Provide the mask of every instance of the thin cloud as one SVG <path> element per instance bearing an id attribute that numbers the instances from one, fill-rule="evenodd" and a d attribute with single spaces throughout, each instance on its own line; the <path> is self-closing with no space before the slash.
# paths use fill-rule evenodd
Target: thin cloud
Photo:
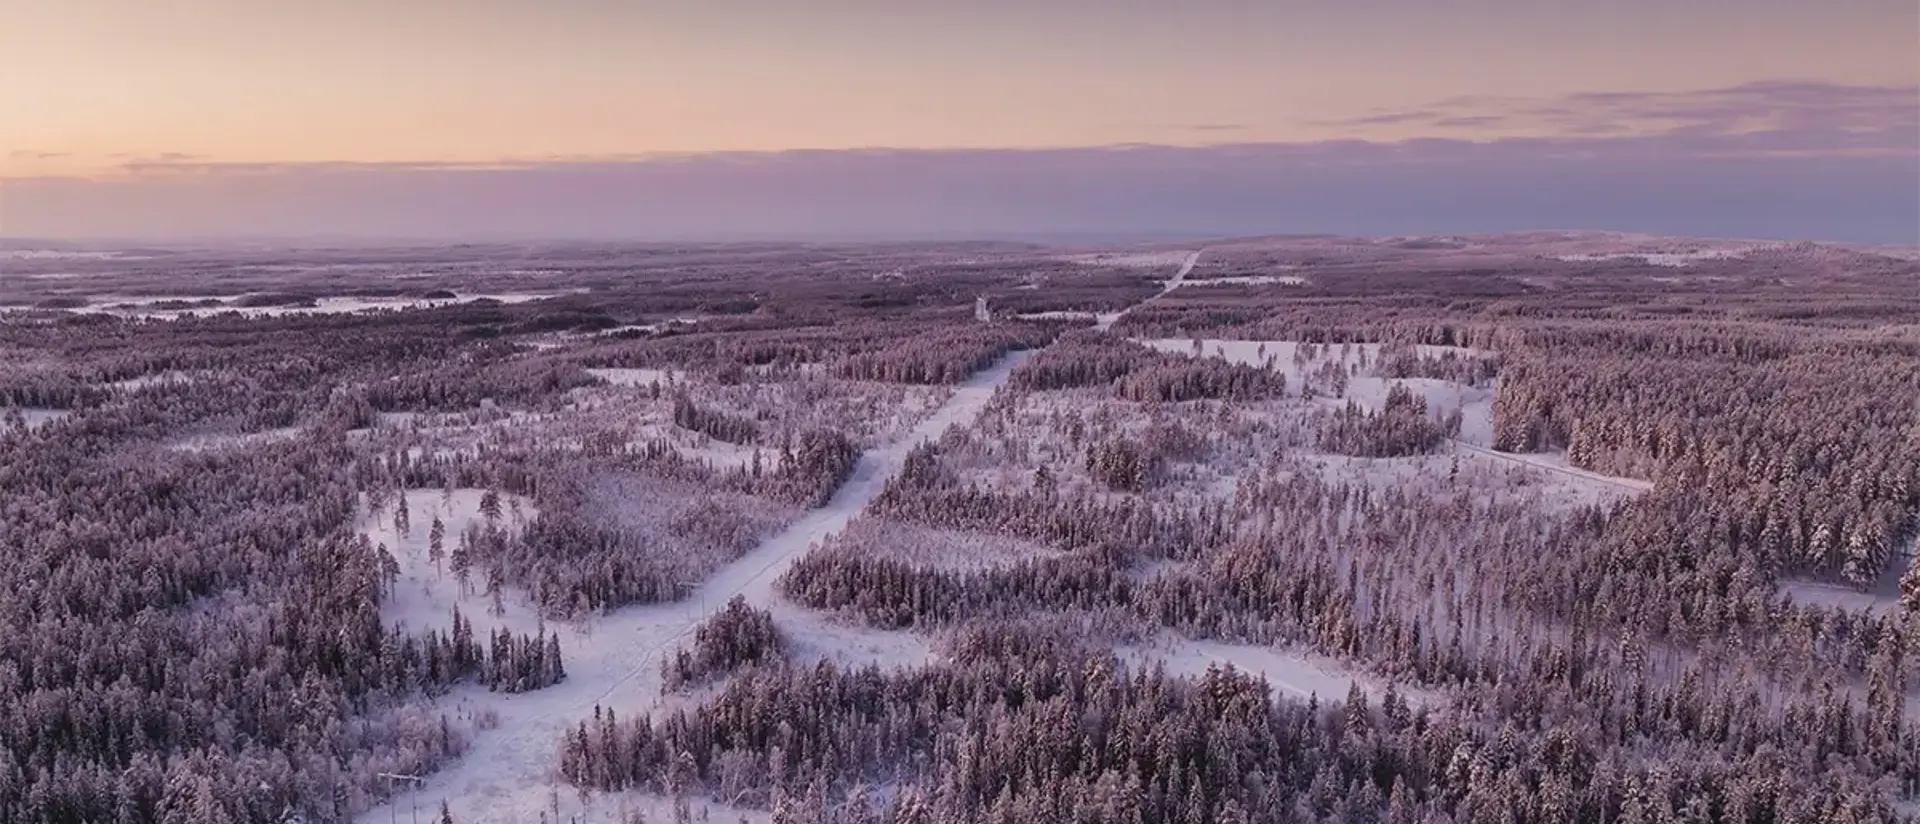
<path id="1" fill-rule="evenodd" d="M 1384 125 L 1420 126 L 1442 134 L 1493 129 L 1581 138 L 1614 135 L 1651 135 L 1683 138 L 1761 136 L 1761 143 L 1792 137 L 1795 151 L 1816 151 L 1824 147 L 1851 153 L 1871 149 L 1893 153 L 1913 153 L 1916 145 L 1908 138 L 1920 123 L 1920 86 L 1860 86 L 1808 81 L 1776 80 L 1722 88 L 1679 92 L 1608 91 L 1579 93 L 1551 99 L 1464 96 L 1405 111 L 1384 111 L 1323 125 L 1361 130 Z"/>
<path id="2" fill-rule="evenodd" d="M 807 149 L 767 152 L 736 151 L 707 153 L 581 155 L 477 161 L 311 162 L 223 162 L 201 159 L 138 159 L 121 164 L 116 170 L 129 177 L 308 175 L 365 175 L 464 172 L 618 172 L 690 167 L 708 170 L 811 166 L 894 164 L 935 168 L 990 159 L 1026 164 L 1057 164 L 1069 169 L 1113 154 L 1147 157 L 1174 167 L 1229 159 L 1264 163 L 1363 164 L 1431 164 L 1502 158 L 1513 160 L 1576 157 L 1600 157 L 1627 160 L 1735 159 L 1783 154 L 1912 157 L 1920 135 L 1920 123 L 1880 128 L 1839 129 L 1809 124 L 1734 132 L 1698 124 L 1652 133 L 1631 133 L 1619 122 L 1574 123 L 1566 136 L 1477 138 L 1427 137 L 1390 142 L 1335 140 L 1304 142 L 1230 142 L 1199 146 L 1141 143 L 1047 149 L 919 149 L 884 147 L 839 150 Z M 1465 118 L 1481 125 L 1503 116 L 1483 115 Z"/>

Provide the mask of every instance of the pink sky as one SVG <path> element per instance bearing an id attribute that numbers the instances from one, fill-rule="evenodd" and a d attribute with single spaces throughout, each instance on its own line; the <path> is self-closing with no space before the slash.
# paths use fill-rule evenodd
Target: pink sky
<path id="1" fill-rule="evenodd" d="M 0 0 L 0 143 L 0 234 L 162 232 L 155 220 L 115 203 L 182 196 L 180 174 L 197 175 L 190 204 L 211 227 L 261 196 L 260 170 L 385 169 L 391 186 L 416 185 L 424 165 L 443 176 L 455 167 L 643 163 L 663 155 L 887 148 L 1021 150 L 1116 146 L 1329 145 L 1334 141 L 1579 139 L 1585 152 L 1650 151 L 1663 139 L 1724 139 L 1737 152 L 1907 159 L 1920 150 L 1910 137 L 1920 116 L 1920 5 L 1908 0 L 1728 0 L 1572 2 L 1561 0 L 1167 0 L 953 0 L 714 0 L 671 2 L 476 0 L 267 0 L 250 4 L 225 0 Z M 302 222 L 298 208 L 286 203 L 289 228 Z"/>

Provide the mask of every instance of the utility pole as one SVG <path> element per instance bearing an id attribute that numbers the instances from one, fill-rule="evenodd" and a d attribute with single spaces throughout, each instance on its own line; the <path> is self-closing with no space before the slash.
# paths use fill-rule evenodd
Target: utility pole
<path id="1" fill-rule="evenodd" d="M 395 781 L 410 781 L 411 788 L 412 818 L 413 824 L 418 824 L 417 791 L 420 785 L 424 781 L 424 777 L 415 775 L 389 773 L 381 772 L 376 776 L 387 780 L 390 791 Z M 396 824 L 397 809 L 390 805 L 390 824 Z"/>

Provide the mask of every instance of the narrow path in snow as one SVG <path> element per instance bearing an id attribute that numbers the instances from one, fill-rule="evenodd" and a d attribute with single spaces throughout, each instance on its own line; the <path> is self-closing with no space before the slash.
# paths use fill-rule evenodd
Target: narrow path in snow
<path id="1" fill-rule="evenodd" d="M 1031 356 L 1031 351 L 1014 352 L 962 384 L 948 401 L 904 438 L 888 446 L 868 451 L 860 457 L 852 475 L 843 483 L 825 505 L 810 512 L 745 555 L 722 568 L 689 595 L 674 603 L 680 608 L 679 629 L 654 644 L 631 672 L 606 688 L 594 701 L 601 702 L 631 680 L 657 667 L 656 656 L 667 645 L 691 633 L 702 619 L 738 594 L 757 607 L 768 608 L 778 599 L 773 583 L 812 546 L 847 526 L 851 519 L 864 510 L 892 476 L 901 468 L 910 450 L 924 442 L 938 438 L 953 425 L 972 422 L 1012 370 Z"/>
<path id="2" fill-rule="evenodd" d="M 1170 293 L 1179 287 L 1195 266 L 1205 248 L 1203 247 L 1188 254 L 1172 278 L 1165 282 L 1159 292 L 1133 305 L 1116 312 L 1096 314 L 1095 329 L 1105 331 L 1130 311 L 1153 301 Z"/>
<path id="3" fill-rule="evenodd" d="M 1450 443 L 1459 450 L 1525 465 L 1573 477 L 1597 482 L 1637 492 L 1650 491 L 1654 485 L 1650 482 L 1637 479 L 1605 475 L 1573 467 L 1542 455 L 1502 452 L 1471 444 L 1455 439 L 1450 439 Z"/>
<path id="4" fill-rule="evenodd" d="M 924 642 L 837 626 L 780 601 L 772 583 L 816 542 L 841 529 L 871 502 L 917 444 L 940 437 L 949 427 L 971 423 L 1010 374 L 1033 353 L 1016 351 L 964 382 L 942 406 L 898 442 L 862 453 L 852 475 L 822 507 L 815 509 L 714 574 L 689 595 L 675 602 L 627 607 L 581 624 L 550 622 L 547 628 L 560 632 L 568 678 L 548 688 L 520 694 L 496 694 L 468 685 L 441 702 L 442 712 L 483 711 L 498 714 L 497 728 L 478 731 L 468 752 L 428 776 L 418 795 L 428 807 L 444 798 L 457 821 L 466 822 L 525 822 L 551 808 L 550 792 L 560 793 L 564 810 L 579 810 L 578 794 L 563 785 L 554 772 L 555 752 L 564 732 L 590 716 L 596 704 L 627 714 L 659 705 L 659 657 L 735 594 L 782 617 L 782 627 L 803 650 L 826 651 L 853 645 L 852 656 L 925 658 Z M 511 592 L 507 616 L 476 615 L 476 626 L 508 625 L 526 633 L 539 624 L 533 605 L 519 592 Z M 362 824 L 385 822 L 392 814 L 410 815 L 415 798 L 406 793 L 357 817 Z M 484 610 L 485 599 L 462 599 L 438 588 L 453 588 L 452 579 L 435 576 L 418 581 L 470 614 Z M 422 598 L 410 587 L 394 597 Z"/>
<path id="5" fill-rule="evenodd" d="M 624 714 L 661 706 L 659 658 L 735 595 L 773 612 L 797 649 L 839 657 L 925 660 L 930 653 L 924 640 L 910 634 L 841 625 L 780 599 L 773 583 L 813 545 L 843 528 L 875 498 L 916 445 L 941 437 L 950 427 L 972 423 L 1013 370 L 1036 352 L 1014 352 L 964 382 L 944 404 L 900 441 L 862 453 L 852 474 L 822 507 L 814 509 L 740 558 L 717 571 L 685 597 L 673 602 L 623 608 L 581 624 L 551 624 L 561 632 L 567 679 L 551 687 L 517 695 L 494 694 L 468 686 L 441 704 L 448 711 L 484 709 L 498 715 L 498 728 L 480 731 L 466 753 L 429 776 L 417 795 L 428 803 L 444 799 L 457 821 L 468 822 L 523 822 L 547 812 L 605 818 L 607 809 L 583 810 L 577 795 L 555 774 L 555 752 L 563 734 L 603 705 Z M 1197 263 L 1201 251 L 1193 251 L 1159 293 L 1119 313 L 1100 317 L 1103 330 L 1123 313 L 1175 290 Z M 397 812 L 409 814 L 415 797 L 406 793 L 357 817 L 362 824 L 377 824 Z M 532 605 L 517 591 L 503 620 L 521 626 L 539 623 Z M 765 813 L 729 810 L 728 817 L 762 818 Z M 444 586 L 437 575 L 429 586 Z"/>
<path id="6" fill-rule="evenodd" d="M 1203 249 L 1190 253 L 1174 276 L 1165 285 L 1161 292 L 1156 297 L 1169 293 L 1180 286 L 1195 266 Z"/>

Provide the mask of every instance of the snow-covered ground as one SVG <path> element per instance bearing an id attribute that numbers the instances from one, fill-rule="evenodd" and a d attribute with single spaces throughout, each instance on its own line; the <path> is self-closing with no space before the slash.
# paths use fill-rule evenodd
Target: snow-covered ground
<path id="1" fill-rule="evenodd" d="M 1095 328 L 1104 332 L 1131 310 L 1166 295 L 1181 285 L 1194 268 L 1205 248 L 1189 252 L 1179 253 L 1154 253 L 1162 256 L 1142 259 L 1152 261 L 1148 263 L 1137 263 L 1128 265 L 1150 266 L 1177 265 L 1177 270 L 1168 280 L 1163 282 L 1162 289 L 1154 295 L 1138 303 L 1116 312 L 1100 313 L 1095 316 Z"/>
<path id="2" fill-rule="evenodd" d="M 874 516 L 865 516 L 856 519 L 834 539 L 834 547 L 865 557 L 898 561 L 918 568 L 968 572 L 1008 566 L 1020 561 L 1059 555 L 1058 550 L 1026 540 L 990 532 L 936 528 Z"/>
<path id="3" fill-rule="evenodd" d="M 1108 252 L 1067 256 L 1063 259 L 1076 263 L 1134 268 L 1155 268 L 1180 266 L 1192 256 L 1198 253 L 1184 250 L 1133 252 Z"/>
<path id="4" fill-rule="evenodd" d="M 19 407 L 18 410 L 26 428 L 30 430 L 51 422 L 66 418 L 72 414 L 71 410 L 28 407 Z M 8 421 L 8 413 L 13 410 L 0 408 L 0 431 L 4 431 L 12 426 Z"/>
<path id="5" fill-rule="evenodd" d="M 1492 407 L 1496 388 L 1471 386 L 1450 381 L 1419 378 L 1383 378 L 1366 375 L 1364 370 L 1349 378 L 1344 396 L 1322 399 L 1326 403 L 1343 404 L 1349 399 L 1370 410 L 1381 406 L 1393 384 L 1401 384 L 1426 398 L 1431 413 L 1437 416 L 1460 410 L 1462 417 L 1461 432 L 1453 444 L 1458 450 L 1481 458 L 1523 464 L 1578 481 L 1597 483 L 1637 492 L 1651 489 L 1652 484 L 1644 480 L 1609 476 L 1569 466 L 1561 453 L 1510 453 L 1493 451 Z M 1338 344 L 1323 346 L 1313 357 L 1299 358 L 1301 343 L 1294 341 L 1247 341 L 1200 339 L 1197 350 L 1193 339 L 1138 339 L 1139 342 L 1164 352 L 1222 358 L 1238 364 L 1264 367 L 1288 375 L 1289 393 L 1297 396 L 1302 378 L 1332 360 L 1349 369 L 1363 361 L 1376 364 L 1381 352 L 1380 344 Z M 1462 347 L 1421 345 L 1413 348 L 1422 357 L 1439 357 L 1446 354 L 1473 356 L 1485 353 Z"/>
<path id="6" fill-rule="evenodd" d="M 462 597 L 455 577 L 443 559 L 437 569 L 429 554 L 431 520 L 439 516 L 444 526 L 443 550 L 450 553 L 469 525 L 486 523 L 479 509 L 485 490 L 463 487 L 455 490 L 419 489 L 405 491 L 410 529 L 400 533 L 394 521 L 394 507 L 390 504 L 363 514 L 360 530 L 374 545 L 387 547 L 400 565 L 401 576 L 391 596 L 382 603 L 382 619 L 389 624 L 400 624 L 415 630 L 429 629 L 450 630 L 453 609 L 474 620 L 477 632 L 504 626 L 516 632 L 538 633 L 540 623 L 531 604 L 521 592 L 510 592 L 502 601 L 509 609 L 504 617 L 488 613 L 489 602 L 477 594 Z M 511 530 L 537 514 L 537 509 L 523 497 L 501 494 L 501 527 Z M 473 593 L 484 589 L 484 573 L 474 579 Z"/>
<path id="7" fill-rule="evenodd" d="M 1365 360 L 1369 365 L 1378 361 L 1383 346 L 1373 343 L 1329 344 L 1319 346 L 1319 351 L 1311 358 L 1299 358 L 1302 342 L 1283 340 L 1239 340 L 1199 339 L 1197 350 L 1194 338 L 1137 338 L 1137 342 L 1166 353 L 1220 358 L 1237 364 L 1267 368 L 1287 375 L 1290 393 L 1297 396 L 1299 383 L 1306 374 L 1333 360 L 1350 369 Z M 1375 390 L 1383 400 L 1386 388 L 1394 379 L 1375 384 L 1383 379 L 1365 377 L 1363 368 L 1362 375 L 1350 379 L 1348 392 L 1363 403 Z M 1438 357 L 1448 354 L 1470 357 L 1488 353 L 1465 347 L 1418 345 L 1412 348 L 1422 357 Z M 1445 402 L 1456 398 L 1429 398 L 1430 407 L 1443 411 L 1451 409 L 1454 404 Z M 1411 388 L 1441 384 L 1460 386 L 1449 382 L 1402 379 Z"/>
<path id="8" fill-rule="evenodd" d="M 169 370 L 163 372 L 139 376 L 134 378 L 111 382 L 106 385 L 112 388 L 125 391 L 135 391 L 152 387 L 189 382 L 195 380 L 197 376 L 193 373 L 176 370 Z"/>
<path id="9" fill-rule="evenodd" d="M 1144 644 L 1124 645 L 1116 648 L 1116 654 L 1136 666 L 1147 667 L 1162 662 L 1170 674 L 1196 676 L 1204 674 L 1209 667 L 1231 665 L 1242 671 L 1264 677 L 1274 689 L 1275 696 L 1303 700 L 1316 694 L 1323 705 L 1344 700 L 1355 683 L 1375 701 L 1385 693 L 1385 684 L 1377 679 L 1354 675 L 1329 658 L 1273 647 L 1191 640 L 1169 636 L 1162 636 Z M 1395 688 L 1410 703 L 1437 703 L 1437 696 L 1403 687 Z"/>
<path id="10" fill-rule="evenodd" d="M 143 256 L 135 256 L 116 251 L 61 250 L 45 249 L 15 249 L 13 250 L 0 250 L 0 260 L 50 260 L 57 259 L 80 260 L 134 260 L 147 259 Z"/>
<path id="11" fill-rule="evenodd" d="M 229 305 L 190 309 L 156 309 L 155 305 L 172 301 L 192 302 L 206 300 L 208 296 L 116 297 L 92 298 L 88 306 L 66 310 L 80 314 L 108 314 L 131 319 L 175 319 L 186 314 L 207 314 L 236 312 L 247 317 L 273 317 L 304 314 L 342 314 L 381 310 L 402 310 L 455 305 L 485 299 L 507 304 L 523 303 L 554 297 L 553 293 L 465 294 L 451 299 L 326 297 L 314 298 L 313 305 L 289 306 L 241 307 Z"/>
<path id="12" fill-rule="evenodd" d="M 1566 262 L 1589 262 L 1622 259 L 1639 259 L 1650 265 L 1670 267 L 1685 267 L 1704 260 L 1739 258 L 1756 249 L 1711 249 L 1686 252 L 1627 252 L 1617 253 L 1556 255 L 1555 259 Z"/>
<path id="13" fill-rule="evenodd" d="M 215 451 L 233 448 L 243 448 L 295 438 L 301 434 L 302 429 L 298 427 L 283 427 L 257 432 L 234 435 L 193 435 L 168 443 L 168 448 L 186 452 L 198 452 Z"/>
<path id="14" fill-rule="evenodd" d="M 1048 311 L 1016 314 L 1015 318 L 1023 320 L 1068 320 L 1093 322 L 1098 317 L 1095 312 L 1056 310 Z"/>
<path id="15" fill-rule="evenodd" d="M 1878 579 L 1864 590 L 1833 583 L 1794 579 L 1780 580 L 1779 589 L 1797 603 L 1854 610 L 1868 610 L 1877 615 L 1888 614 L 1898 607 L 1900 600 L 1900 580 L 1910 567 L 1915 553 L 1920 553 L 1920 536 L 1916 538 L 1904 553 L 1897 553 Z"/>
<path id="16" fill-rule="evenodd" d="M 1307 280 L 1298 276 L 1276 276 L 1263 275 L 1259 276 L 1235 276 L 1199 279 L 1187 279 L 1182 281 L 1181 286 L 1191 287 L 1224 285 L 1283 285 L 1296 286 L 1306 284 Z"/>
<path id="17" fill-rule="evenodd" d="M 481 633 L 499 625 L 530 634 L 546 627 L 560 632 L 568 679 L 547 689 L 514 695 L 494 694 L 469 686 L 444 699 L 443 706 L 485 707 L 498 715 L 497 728 L 475 731 L 472 748 L 460 759 L 429 777 L 420 793 L 422 806 L 432 809 L 444 798 L 458 822 L 532 822 L 559 797 L 558 820 L 609 821 L 615 818 L 622 801 L 635 808 L 663 809 L 664 800 L 630 793 L 624 798 L 600 796 L 587 809 L 554 772 L 555 748 L 563 731 L 590 716 L 596 704 L 627 713 L 649 709 L 659 700 L 659 655 L 689 635 L 705 615 L 738 594 L 757 605 L 771 606 L 800 655 L 894 664 L 925 662 L 927 646 L 918 639 L 841 625 L 778 602 L 772 583 L 808 548 L 845 527 L 902 465 L 911 447 L 977 417 L 997 388 L 1031 353 L 1018 351 L 970 379 L 906 438 L 861 455 L 852 476 L 827 502 L 710 577 L 685 599 L 672 603 L 629 607 L 579 623 L 543 622 L 524 593 L 510 589 L 502 596 L 503 616 L 488 614 L 489 600 L 477 595 L 462 597 L 452 575 L 434 571 L 425 549 L 429 524 L 437 511 L 451 536 L 477 516 L 479 490 L 458 490 L 444 501 L 441 489 L 407 492 L 411 530 L 406 536 L 395 533 L 390 512 L 371 513 L 364 523 L 369 538 L 395 549 L 403 575 L 383 612 L 386 618 L 418 627 L 447 625 L 456 604 Z M 411 809 L 406 795 L 361 815 L 361 822 L 374 824 Z M 766 815 L 715 808 L 721 820 L 765 820 Z"/>
<path id="18" fill-rule="evenodd" d="M 590 368 L 582 371 L 618 386 L 647 386 L 654 383 L 659 383 L 664 387 L 679 380 L 683 376 L 678 370 L 637 368 Z"/>
<path id="19" fill-rule="evenodd" d="M 1513 453 L 1497 451 L 1457 440 L 1452 443 L 1460 451 L 1487 458 L 1528 465 L 1573 478 L 1599 483 L 1637 492 L 1642 492 L 1652 489 L 1653 484 L 1646 480 L 1605 475 L 1570 466 L 1562 453 Z"/>

